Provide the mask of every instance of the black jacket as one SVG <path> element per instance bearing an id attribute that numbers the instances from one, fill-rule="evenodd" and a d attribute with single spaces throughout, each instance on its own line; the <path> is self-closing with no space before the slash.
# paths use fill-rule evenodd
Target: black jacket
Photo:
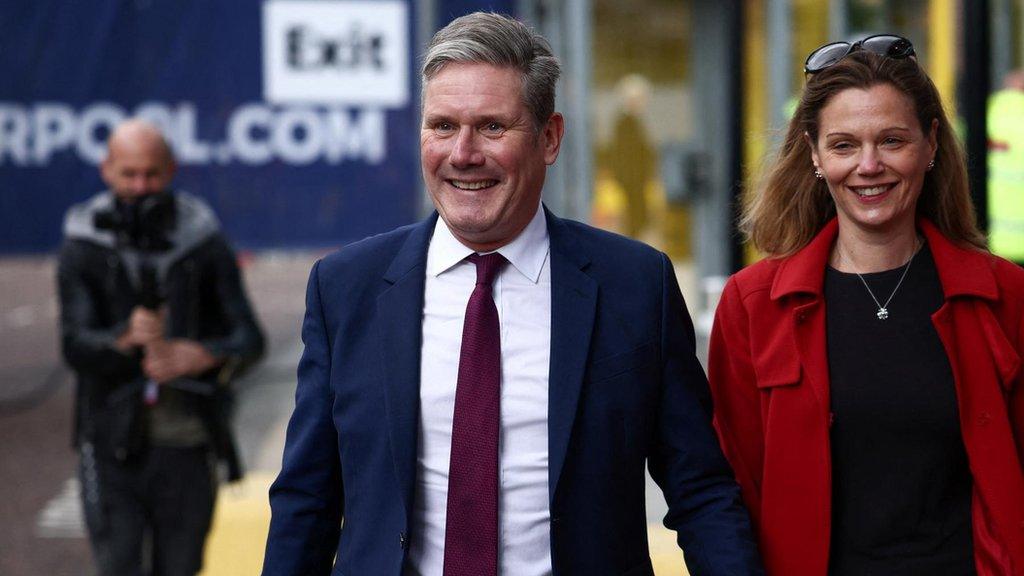
<path id="1" fill-rule="evenodd" d="M 113 196 L 107 191 L 69 210 L 65 223 L 65 241 L 60 254 L 58 272 L 63 356 L 78 376 L 75 445 L 88 440 L 96 450 L 123 460 L 133 457 L 146 447 L 145 409 L 142 400 L 144 382 L 139 355 L 127 356 L 114 348 L 114 342 L 123 331 L 133 308 L 141 302 L 139 264 L 144 259 L 156 269 L 158 281 L 168 312 L 166 323 L 167 337 L 194 339 L 215 356 L 226 358 L 226 363 L 193 380 L 204 385 L 209 394 L 190 395 L 192 407 L 201 415 L 218 456 L 227 463 L 231 480 L 242 475 L 228 421 L 231 396 L 227 383 L 263 354 L 264 340 L 246 297 L 234 254 L 221 233 L 211 209 L 200 199 L 182 192 L 175 193 L 177 223 L 170 235 L 174 247 L 162 253 L 147 255 L 118 243 L 113 233 L 94 227 L 95 214 L 113 207 Z"/>

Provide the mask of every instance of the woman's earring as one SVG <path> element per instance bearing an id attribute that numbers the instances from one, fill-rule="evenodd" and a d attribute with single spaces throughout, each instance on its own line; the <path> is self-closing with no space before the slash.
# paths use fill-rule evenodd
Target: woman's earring
<path id="1" fill-rule="evenodd" d="M 930 160 L 927 166 L 926 171 L 929 171 L 933 169 L 935 165 L 935 161 L 934 158 Z"/>
<path id="2" fill-rule="evenodd" d="M 819 180 L 821 180 L 823 179 L 823 175 L 820 171 L 820 170 L 816 168 L 814 171 L 814 172 L 815 177 Z"/>

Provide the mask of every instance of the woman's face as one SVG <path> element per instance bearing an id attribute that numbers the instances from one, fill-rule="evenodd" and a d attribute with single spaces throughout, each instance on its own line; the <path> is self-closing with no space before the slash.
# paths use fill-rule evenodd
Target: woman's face
<path id="1" fill-rule="evenodd" d="M 810 143 L 813 163 L 823 175 L 836 206 L 840 227 L 854 226 L 868 233 L 885 233 L 913 227 L 917 203 L 929 162 L 935 157 L 937 120 L 933 120 L 926 135 L 917 121 L 913 101 L 888 83 L 866 89 L 850 88 L 835 94 L 820 112 L 818 139 Z"/>

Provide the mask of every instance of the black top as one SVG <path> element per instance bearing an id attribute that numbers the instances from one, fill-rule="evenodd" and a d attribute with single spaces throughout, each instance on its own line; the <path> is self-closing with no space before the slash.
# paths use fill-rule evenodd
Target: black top
<path id="1" fill-rule="evenodd" d="M 975 575 L 970 514 L 972 482 L 960 428 L 956 392 L 948 357 L 929 317 L 943 305 L 943 294 L 931 253 L 926 245 L 915 257 L 905 279 L 888 306 L 889 317 L 883 321 L 876 316 L 878 308 L 859 277 L 830 268 L 826 272 L 827 344 L 831 385 L 832 527 L 829 575 L 833 576 L 921 576 Z M 862 275 L 878 300 L 884 305 L 904 272 L 903 268 Z"/>

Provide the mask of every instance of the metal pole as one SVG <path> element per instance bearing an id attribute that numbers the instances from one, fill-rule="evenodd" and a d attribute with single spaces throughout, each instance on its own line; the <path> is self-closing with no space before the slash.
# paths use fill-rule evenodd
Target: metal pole
<path id="1" fill-rule="evenodd" d="M 992 13 L 992 63 L 991 78 L 994 86 L 998 86 L 1004 76 L 1013 66 L 1013 23 L 1012 19 L 1013 11 L 1011 0 L 993 0 Z"/>
<path id="2" fill-rule="evenodd" d="M 436 15 L 437 9 L 436 0 L 414 0 L 413 7 L 415 18 L 414 44 L 416 48 L 414 52 L 415 62 L 419 62 L 436 29 Z M 422 89 L 420 77 L 418 73 L 419 67 L 414 64 L 411 68 L 413 76 L 412 83 L 417 104 L 415 117 L 418 128 L 422 123 L 421 114 L 422 110 L 421 93 Z M 420 196 L 420 216 L 424 217 L 434 210 L 433 202 L 426 190 L 422 179 L 417 178 L 417 186 Z"/>
<path id="3" fill-rule="evenodd" d="M 568 217 L 583 221 L 589 220 L 594 177 L 594 170 L 591 146 L 590 100 L 592 72 L 592 17 L 590 0 L 567 0 L 564 33 L 566 40 L 567 69 L 565 106 L 562 111 L 566 115 L 567 136 L 571 135 L 567 142 L 573 176 L 567 181 L 565 213 Z"/>
<path id="4" fill-rule="evenodd" d="M 573 66 L 568 40 L 562 30 L 567 27 L 564 6 L 553 0 L 536 0 L 529 3 L 528 10 L 522 14 L 539 32 L 549 40 L 553 51 L 563 64 L 563 75 L 557 86 L 556 110 L 566 113 L 566 131 L 558 161 L 547 171 L 543 194 L 543 202 L 559 216 L 574 217 L 567 211 L 569 204 L 571 175 L 575 174 L 571 149 L 575 136 L 571 116 L 565 112 L 571 107 L 565 103 L 573 101 L 567 95 L 573 86 L 569 78 Z"/>
<path id="5" fill-rule="evenodd" d="M 721 0 L 716 2 L 693 2 L 692 7 L 693 28 L 701 32 L 703 40 L 692 45 L 689 56 L 692 68 L 691 83 L 694 89 L 695 133 L 702 135 L 699 140 L 706 179 L 697 191 L 693 206 L 697 270 L 700 277 L 727 276 L 742 266 L 742 248 L 735 233 L 734 209 L 738 200 L 742 181 L 742 103 L 740 87 L 742 80 L 742 20 L 743 0 Z"/>
<path id="6" fill-rule="evenodd" d="M 744 53 L 743 48 L 745 36 L 744 0 L 730 0 L 728 30 L 728 57 L 731 62 L 728 99 L 730 108 L 729 139 L 730 157 L 728 167 L 729 188 L 731 193 L 730 209 L 726 212 L 732 217 L 726 227 L 729 232 L 729 270 L 738 271 L 745 264 L 743 243 L 735 225 L 738 220 L 739 210 L 744 189 L 743 185 L 744 179 L 743 167 L 744 159 L 744 106 L 743 91 Z"/>
<path id="7" fill-rule="evenodd" d="M 847 6 L 847 0 L 829 0 L 829 36 L 828 41 L 835 41 L 846 40 L 849 33 L 848 11 Z"/>
<path id="8" fill-rule="evenodd" d="M 558 161 L 548 170 L 544 188 L 544 203 L 558 215 L 584 221 L 589 220 L 593 180 L 593 159 L 591 155 L 590 103 L 592 65 L 591 54 L 591 0 L 517 0 L 518 16 L 537 28 L 549 41 L 555 54 L 563 63 L 563 74 L 558 86 L 556 108 L 565 118 L 566 129 Z"/>
<path id="9" fill-rule="evenodd" d="M 1023 33 L 1024 33 L 1024 5 L 1017 5 L 1017 17 L 1018 15 L 1017 29 Z M 1019 41 L 1018 44 L 1019 52 L 1017 56 L 1015 67 L 1019 68 L 1024 66 L 1024 41 Z"/>
<path id="10" fill-rule="evenodd" d="M 987 101 L 991 87 L 989 65 L 991 52 L 990 45 L 990 13 L 988 0 L 973 0 L 962 3 L 964 62 L 960 88 L 960 112 L 966 127 L 965 145 L 968 161 L 968 173 L 971 195 L 975 205 L 979 227 L 983 230 L 987 230 L 987 132 L 986 115 Z"/>
<path id="11" fill-rule="evenodd" d="M 769 98 L 771 126 L 774 146 L 778 146 L 781 140 L 782 131 L 788 122 L 785 112 L 786 104 L 791 95 L 792 63 L 792 42 L 790 4 L 789 0 L 769 0 L 767 17 L 769 50 L 764 51 L 768 60 L 769 82 Z"/>

